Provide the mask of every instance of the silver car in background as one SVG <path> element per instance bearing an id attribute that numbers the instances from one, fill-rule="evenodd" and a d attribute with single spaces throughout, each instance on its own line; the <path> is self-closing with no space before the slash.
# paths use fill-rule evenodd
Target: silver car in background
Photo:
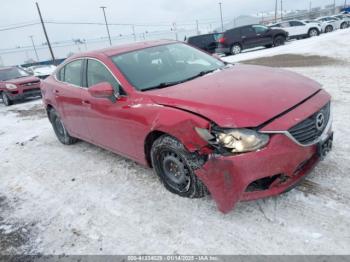
<path id="1" fill-rule="evenodd" d="M 345 29 L 349 27 L 350 25 L 350 17 L 344 14 L 340 14 L 332 16 L 333 17 L 334 17 L 340 20 L 340 22 L 341 20 L 340 29 Z"/>
<path id="2" fill-rule="evenodd" d="M 334 17 L 329 17 L 329 16 L 327 17 L 321 17 L 314 20 L 320 23 L 321 23 L 322 31 L 324 33 L 328 33 L 334 31 L 338 29 L 340 29 L 341 21 L 338 19 Z"/>

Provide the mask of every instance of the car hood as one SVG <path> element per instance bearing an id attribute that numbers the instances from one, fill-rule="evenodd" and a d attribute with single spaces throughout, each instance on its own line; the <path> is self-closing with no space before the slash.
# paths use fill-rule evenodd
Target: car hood
<path id="1" fill-rule="evenodd" d="M 35 75 L 40 75 L 38 76 L 45 75 L 50 75 L 56 70 L 52 68 L 39 68 L 41 69 L 37 69 L 33 70 Z"/>
<path id="2" fill-rule="evenodd" d="M 271 119 L 296 105 L 320 90 L 321 86 L 316 82 L 300 75 L 289 71 L 258 66 L 236 65 L 230 69 L 226 69 L 177 85 L 162 89 L 154 90 L 147 92 L 155 102 L 161 105 L 169 106 L 192 112 L 200 115 L 214 122 L 222 127 L 255 127 Z"/>
<path id="3" fill-rule="evenodd" d="M 4 82 L 9 83 L 15 84 L 18 85 L 32 82 L 36 82 L 40 81 L 40 79 L 34 76 L 27 76 L 29 77 L 25 77 L 14 79 L 4 81 Z"/>

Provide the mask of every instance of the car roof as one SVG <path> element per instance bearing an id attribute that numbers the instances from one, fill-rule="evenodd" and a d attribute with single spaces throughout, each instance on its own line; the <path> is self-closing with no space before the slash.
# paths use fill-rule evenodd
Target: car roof
<path id="1" fill-rule="evenodd" d="M 180 43 L 179 41 L 171 40 L 155 40 L 153 41 L 148 41 L 131 43 L 119 45 L 103 49 L 85 52 L 74 55 L 69 58 L 76 58 L 86 56 L 94 56 L 98 55 L 102 53 L 107 56 L 114 56 L 120 54 L 134 51 L 152 47 L 169 44 L 176 43 Z"/>
<path id="2" fill-rule="evenodd" d="M 212 35 L 221 34 L 223 33 L 216 32 L 215 33 L 211 33 L 198 35 L 188 37 L 188 39 L 193 38 L 204 36 Z"/>

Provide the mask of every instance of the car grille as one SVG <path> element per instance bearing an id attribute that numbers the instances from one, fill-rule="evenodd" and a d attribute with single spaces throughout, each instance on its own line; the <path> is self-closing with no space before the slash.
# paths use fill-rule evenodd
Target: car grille
<path id="1" fill-rule="evenodd" d="M 300 143 L 305 145 L 311 143 L 320 137 L 325 129 L 330 119 L 330 103 L 327 103 L 323 108 L 305 120 L 288 130 L 291 135 Z M 323 125 L 320 125 L 321 121 L 321 112 L 323 115 Z"/>
<path id="2" fill-rule="evenodd" d="M 34 86 L 39 84 L 41 82 L 39 81 L 33 81 L 35 82 L 30 82 L 22 84 L 20 85 L 25 87 L 30 86 Z"/>
<path id="3" fill-rule="evenodd" d="M 36 91 L 40 91 L 40 88 L 32 88 L 34 89 L 29 89 L 23 90 L 23 93 L 33 92 Z"/>

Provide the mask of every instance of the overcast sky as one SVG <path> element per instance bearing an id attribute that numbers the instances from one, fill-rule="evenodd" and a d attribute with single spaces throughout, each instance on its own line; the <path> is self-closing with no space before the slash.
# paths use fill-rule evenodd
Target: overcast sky
<path id="1" fill-rule="evenodd" d="M 99 6 L 107 6 L 106 12 L 109 23 L 144 24 L 153 26 L 136 26 L 136 31 L 138 35 L 148 31 L 150 32 L 164 30 L 170 31 L 172 22 L 176 22 L 178 27 L 189 28 L 195 30 L 195 21 L 199 20 L 200 28 L 203 32 L 211 26 L 215 27 L 219 25 L 220 19 L 218 0 L 38 0 L 45 21 L 72 22 L 104 22 L 102 11 Z M 34 0 L 1 0 L 0 33 L 0 56 L 3 63 L 8 64 L 20 63 L 29 58 L 35 58 L 34 52 L 30 50 L 25 52 L 20 49 L 18 53 L 4 54 L 4 50 L 20 47 L 31 46 L 29 35 L 33 35 L 35 42 L 38 46 L 40 59 L 49 59 L 49 52 L 41 45 L 46 41 L 39 25 L 8 31 L 1 31 L 1 28 L 18 25 L 38 22 L 38 16 Z M 73 39 L 93 39 L 107 36 L 104 26 L 94 25 L 61 25 L 47 24 L 49 37 L 51 42 L 71 41 Z M 228 21 L 240 15 L 249 14 L 256 14 L 263 11 L 273 11 L 275 0 L 222 0 L 224 20 Z M 285 10 L 309 9 L 310 0 L 283 0 Z M 112 36 L 132 34 L 131 26 L 110 26 Z M 80 49 L 85 50 L 86 46 L 75 46 L 57 47 L 58 56 L 64 56 L 71 51 L 76 52 Z M 323 6 L 329 4 L 333 4 L 333 0 L 312 0 L 312 6 Z M 90 49 L 98 45 L 88 42 L 87 48 Z M 344 4 L 344 0 L 336 0 L 337 4 Z M 100 43 L 98 47 L 109 44 L 108 42 Z"/>

